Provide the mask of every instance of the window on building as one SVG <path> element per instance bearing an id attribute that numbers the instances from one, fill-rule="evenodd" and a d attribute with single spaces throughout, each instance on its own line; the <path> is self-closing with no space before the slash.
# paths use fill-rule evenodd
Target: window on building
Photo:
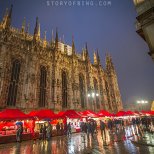
<path id="1" fill-rule="evenodd" d="M 65 71 L 63 71 L 62 74 L 62 107 L 65 108 L 67 107 L 67 100 L 68 102 L 67 97 L 67 76 Z"/>
<path id="2" fill-rule="evenodd" d="M 16 59 L 16 60 L 13 61 L 11 74 L 11 78 L 8 91 L 7 105 L 10 106 L 15 106 L 16 104 L 17 92 L 19 84 L 19 80 L 20 70 L 21 65 L 20 61 Z"/>
<path id="3" fill-rule="evenodd" d="M 47 75 L 47 71 L 45 67 L 43 66 L 41 66 L 40 69 L 40 85 L 39 90 L 40 88 L 39 101 L 39 107 L 45 107 L 46 101 L 46 85 Z"/>
<path id="4" fill-rule="evenodd" d="M 98 83 L 95 77 L 94 80 L 94 93 L 97 94 L 98 92 Z M 100 107 L 99 101 L 99 97 L 97 95 L 96 98 L 96 106 L 98 110 Z"/>
<path id="5" fill-rule="evenodd" d="M 79 87 L 80 93 L 81 107 L 84 108 L 85 106 L 85 90 L 84 83 L 84 79 L 83 75 L 80 74 L 79 77 Z"/>

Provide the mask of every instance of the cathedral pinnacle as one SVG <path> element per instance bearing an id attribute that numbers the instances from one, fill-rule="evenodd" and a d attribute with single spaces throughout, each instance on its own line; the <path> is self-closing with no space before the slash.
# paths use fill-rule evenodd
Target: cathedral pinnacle
<path id="1" fill-rule="evenodd" d="M 46 47 L 47 45 L 46 35 L 46 31 L 45 30 L 44 34 L 43 47 Z"/>
<path id="2" fill-rule="evenodd" d="M 100 64 L 100 60 L 98 48 L 96 54 L 97 52 L 97 62 L 99 66 Z"/>
<path id="3" fill-rule="evenodd" d="M 10 27 L 11 23 L 12 15 L 12 10 L 13 6 L 12 4 L 10 9 L 8 13 L 8 9 L 7 8 L 4 16 L 3 19 L 3 28 L 8 29 Z"/>
<path id="4" fill-rule="evenodd" d="M 40 26 L 39 21 L 37 16 L 36 21 L 34 32 L 34 36 L 33 37 L 34 41 L 39 41 L 40 39 Z"/>
<path id="5" fill-rule="evenodd" d="M 22 23 L 21 32 L 24 33 L 26 28 L 26 20 L 24 16 L 24 19 Z"/>
<path id="6" fill-rule="evenodd" d="M 59 42 L 58 37 L 58 29 L 56 27 L 56 32 L 55 45 L 55 49 L 58 50 L 58 40 Z"/>
<path id="7" fill-rule="evenodd" d="M 114 70 L 114 66 L 112 60 L 112 58 L 107 52 L 106 57 L 106 69 L 109 70 Z"/>
<path id="8" fill-rule="evenodd" d="M 72 55 L 76 54 L 75 53 L 75 45 L 74 40 L 74 36 L 72 34 Z"/>
<path id="9" fill-rule="evenodd" d="M 98 63 L 96 54 L 95 51 L 93 55 L 94 63 L 96 66 Z"/>
<path id="10" fill-rule="evenodd" d="M 85 58 L 86 60 L 90 60 L 89 57 L 88 48 L 87 43 L 86 41 L 85 48 Z"/>

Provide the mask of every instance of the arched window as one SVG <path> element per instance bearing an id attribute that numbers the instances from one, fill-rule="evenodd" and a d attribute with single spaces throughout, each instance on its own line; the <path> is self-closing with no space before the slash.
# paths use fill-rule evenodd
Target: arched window
<path id="1" fill-rule="evenodd" d="M 21 64 L 20 61 L 16 59 L 16 60 L 13 61 L 12 67 L 11 78 L 9 86 L 8 94 L 7 103 L 8 106 L 15 106 L 16 103 L 17 93 L 19 81 L 19 77 Z"/>
<path id="2" fill-rule="evenodd" d="M 79 77 L 79 87 L 80 93 L 81 107 L 84 108 L 85 106 L 85 90 L 84 83 L 84 79 L 83 75 L 80 74 Z"/>
<path id="3" fill-rule="evenodd" d="M 46 68 L 43 66 L 41 66 L 40 69 L 40 85 L 39 90 L 40 88 L 39 101 L 39 107 L 45 107 L 46 101 L 46 86 L 47 72 Z"/>
<path id="4" fill-rule="evenodd" d="M 95 94 L 98 93 L 98 83 L 95 77 L 94 80 L 94 92 Z M 99 99 L 97 95 L 96 98 L 96 106 L 98 110 L 100 108 Z"/>
<path id="5" fill-rule="evenodd" d="M 67 76 L 65 71 L 62 71 L 62 107 L 65 108 L 67 107 Z"/>

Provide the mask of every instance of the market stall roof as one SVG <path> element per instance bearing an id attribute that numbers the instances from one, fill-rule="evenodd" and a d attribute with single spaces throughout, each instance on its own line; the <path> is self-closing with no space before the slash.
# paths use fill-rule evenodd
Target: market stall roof
<path id="1" fill-rule="evenodd" d="M 100 110 L 102 111 L 98 112 L 98 115 L 101 117 L 108 116 L 112 116 L 114 115 L 105 110 Z"/>
<path id="2" fill-rule="evenodd" d="M 154 115 L 154 111 L 146 111 L 144 110 L 140 112 L 144 115 Z"/>
<path id="3" fill-rule="evenodd" d="M 100 116 L 94 112 L 90 110 L 85 110 L 87 111 L 83 111 L 82 114 L 82 115 L 87 116 L 93 118 L 98 118 Z"/>
<path id="4" fill-rule="evenodd" d="M 52 110 L 48 109 L 42 109 L 40 110 L 31 111 L 29 114 L 30 116 L 37 117 L 39 119 L 50 119 L 61 118 L 55 114 Z"/>
<path id="5" fill-rule="evenodd" d="M 129 110 L 127 112 L 126 110 L 126 115 L 129 116 L 134 116 L 135 114 L 135 113 Z"/>
<path id="6" fill-rule="evenodd" d="M 67 111 L 62 111 L 58 113 L 58 116 L 61 116 L 71 118 L 73 119 L 82 118 L 83 116 L 74 110 L 65 110 Z"/>
<path id="7" fill-rule="evenodd" d="M 138 111 L 134 111 L 134 114 L 139 116 L 144 114 L 142 114 L 142 113 Z"/>
<path id="8" fill-rule="evenodd" d="M 0 112 L 0 120 L 19 120 L 28 119 L 32 119 L 32 116 L 28 115 L 27 115 L 18 109 L 6 109 Z"/>
<path id="9" fill-rule="evenodd" d="M 122 116 L 126 116 L 127 115 L 125 111 L 120 111 L 116 113 L 115 116 L 119 116 L 118 117 Z"/>

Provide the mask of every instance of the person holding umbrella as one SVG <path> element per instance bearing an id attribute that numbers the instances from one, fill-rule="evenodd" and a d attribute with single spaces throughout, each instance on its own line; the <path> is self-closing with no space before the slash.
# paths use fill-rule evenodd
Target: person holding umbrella
<path id="1" fill-rule="evenodd" d="M 23 131 L 23 127 L 21 123 L 19 124 L 18 122 L 17 126 L 18 126 L 16 134 L 16 138 L 17 142 L 21 142 L 22 135 Z"/>

